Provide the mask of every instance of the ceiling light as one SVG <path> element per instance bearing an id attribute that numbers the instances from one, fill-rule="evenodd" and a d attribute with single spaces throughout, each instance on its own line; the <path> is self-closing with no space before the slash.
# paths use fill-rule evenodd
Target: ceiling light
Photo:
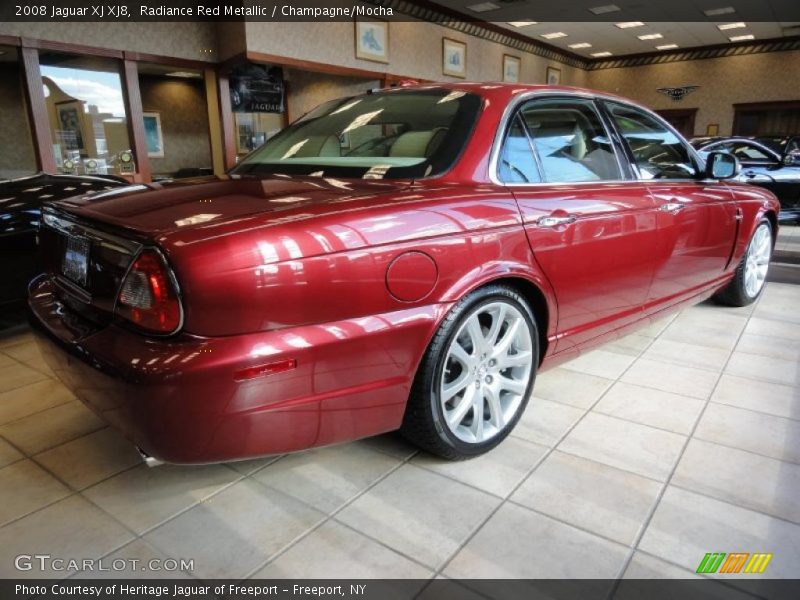
<path id="1" fill-rule="evenodd" d="M 614 12 L 621 11 L 620 7 L 613 4 L 609 4 L 587 9 L 591 12 L 596 15 L 604 14 Z"/>
<path id="2" fill-rule="evenodd" d="M 669 44 L 656 46 L 657 51 L 658 50 L 666 50 L 675 49 L 679 47 L 678 44 Z"/>
<path id="3" fill-rule="evenodd" d="M 653 34 L 648 34 L 637 36 L 639 40 L 652 40 L 659 39 L 663 38 L 663 35 L 659 33 L 655 33 Z"/>
<path id="4" fill-rule="evenodd" d="M 493 10 L 500 8 L 499 6 L 490 2 L 481 3 L 472 5 L 466 7 L 467 9 L 477 13 L 487 12 Z"/>
<path id="5" fill-rule="evenodd" d="M 588 48 L 592 46 L 592 44 L 584 42 L 580 43 L 578 43 L 569 45 L 569 48 L 576 49 Z"/>
<path id="6" fill-rule="evenodd" d="M 509 25 L 519 28 L 537 24 L 537 22 L 535 21 L 524 20 L 522 21 L 516 21 L 508 22 Z"/>
<path id="7" fill-rule="evenodd" d="M 756 37 L 752 34 L 748 34 L 746 35 L 742 35 L 730 37 L 729 36 L 729 41 L 734 42 L 752 40 Z"/>
<path id="8" fill-rule="evenodd" d="M 625 22 L 617 23 L 614 25 L 618 28 L 623 29 L 635 28 L 640 27 L 646 25 L 642 22 L 638 21 L 634 21 L 632 22 Z"/>
<path id="9" fill-rule="evenodd" d="M 594 57 L 600 58 L 601 57 L 605 57 L 612 56 L 612 53 L 608 51 L 604 51 L 602 52 L 592 53 L 591 56 Z"/>
<path id="10" fill-rule="evenodd" d="M 176 71 L 174 72 L 166 73 L 166 76 L 172 77 L 183 78 L 199 78 L 200 74 L 199 73 L 184 71 Z"/>
<path id="11" fill-rule="evenodd" d="M 747 23 L 741 22 L 736 22 L 734 23 L 729 23 L 718 25 L 718 29 L 722 31 L 741 28 L 745 28 Z"/>
<path id="12" fill-rule="evenodd" d="M 721 8 L 705 10 L 704 13 L 705 15 L 710 17 L 714 16 L 718 16 L 735 13 L 737 11 L 732 7 L 723 7 Z"/>
<path id="13" fill-rule="evenodd" d="M 549 40 L 551 39 L 555 39 L 565 37 L 567 37 L 567 34 L 563 32 L 551 32 L 553 33 L 542 34 L 541 38 L 542 37 Z"/>

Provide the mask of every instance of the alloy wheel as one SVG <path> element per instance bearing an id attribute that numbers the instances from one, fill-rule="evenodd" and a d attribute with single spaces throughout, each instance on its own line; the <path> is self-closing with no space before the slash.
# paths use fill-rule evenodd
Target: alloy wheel
<path id="1" fill-rule="evenodd" d="M 518 308 L 507 302 L 495 301 L 477 307 L 466 317 L 447 349 L 440 381 L 439 398 L 447 428 L 461 441 L 473 444 L 487 441 L 502 431 L 513 419 L 521 405 L 528 387 L 534 363 L 534 356 L 531 330 L 526 319 Z"/>
<path id="2" fill-rule="evenodd" d="M 751 299 L 758 295 L 764 285 L 766 278 L 772 250 L 772 242 L 770 228 L 766 223 L 762 223 L 757 229 L 748 247 L 746 258 L 744 277 L 744 286 L 747 294 Z"/>

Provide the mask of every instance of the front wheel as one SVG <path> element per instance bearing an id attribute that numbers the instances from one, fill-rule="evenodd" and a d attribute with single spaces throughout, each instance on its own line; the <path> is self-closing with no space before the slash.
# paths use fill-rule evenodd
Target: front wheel
<path id="1" fill-rule="evenodd" d="M 734 277 L 729 284 L 715 295 L 714 299 L 723 304 L 736 307 L 746 306 L 754 302 L 760 295 L 765 284 L 773 247 L 772 228 L 770 222 L 764 218 L 758 225 L 752 237 L 745 254 L 735 272 Z"/>
<path id="2" fill-rule="evenodd" d="M 534 318 L 525 299 L 512 288 L 491 284 L 474 292 L 458 303 L 444 320 L 428 348 L 413 385 L 401 431 L 407 439 L 426 450 L 449 459 L 463 459 L 479 455 L 498 445 L 513 429 L 527 404 L 533 385 L 538 358 L 538 334 Z"/>

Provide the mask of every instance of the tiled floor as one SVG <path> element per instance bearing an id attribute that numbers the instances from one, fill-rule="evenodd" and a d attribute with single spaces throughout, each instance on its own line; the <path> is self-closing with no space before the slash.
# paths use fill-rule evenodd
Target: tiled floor
<path id="1" fill-rule="evenodd" d="M 22 553 L 72 557 L 140 558 L 165 557 L 194 559 L 193 577 L 544 577 L 691 576 L 706 551 L 773 552 L 767 573 L 773 577 L 798 577 L 800 560 L 800 286 L 770 283 L 756 307 L 727 309 L 706 302 L 538 377 L 532 402 L 512 436 L 489 455 L 468 462 L 448 463 L 418 452 L 393 435 L 282 457 L 226 465 L 147 468 L 127 443 L 100 422 L 53 379 L 26 332 L 0 343 L 0 577 L 35 575 L 13 570 L 12 556 Z"/>

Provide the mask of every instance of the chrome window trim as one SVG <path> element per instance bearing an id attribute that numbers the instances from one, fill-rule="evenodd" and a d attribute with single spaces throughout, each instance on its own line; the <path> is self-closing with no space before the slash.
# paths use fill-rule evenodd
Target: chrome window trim
<path id="1" fill-rule="evenodd" d="M 694 148 L 688 141 L 657 113 L 634 102 L 600 92 L 569 90 L 538 89 L 519 94 L 505 107 L 496 131 L 490 155 L 488 176 L 492 184 L 505 187 L 529 188 L 527 187 L 620 184 L 626 183 L 637 184 L 652 182 L 703 182 L 709 180 L 697 178 L 656 180 L 642 178 L 638 166 L 630 161 L 627 156 L 620 157 L 616 142 L 611 141 L 622 175 L 626 171 L 620 160 L 628 164 L 634 174 L 638 176 L 633 179 L 602 180 L 575 182 L 557 182 L 507 183 L 502 181 L 498 175 L 499 154 L 510 120 L 524 102 L 541 97 L 565 98 L 569 99 L 574 98 L 587 100 L 611 102 L 641 110 L 653 117 L 681 140 L 698 167 L 702 166 L 703 162 Z M 611 140 L 603 115 L 597 114 Z"/>
<path id="2" fill-rule="evenodd" d="M 636 181 L 627 179 L 566 182 L 531 182 L 527 183 L 503 182 L 498 175 L 498 166 L 500 151 L 510 120 L 518 111 L 522 104 L 530 100 L 550 97 L 555 98 L 593 100 L 604 98 L 601 94 L 572 90 L 559 90 L 541 89 L 528 91 L 517 96 L 505 108 L 496 131 L 490 156 L 489 169 L 489 180 L 496 185 L 507 187 L 529 187 L 563 185 L 598 185 Z M 621 173 L 625 171 L 615 144 L 612 139 L 602 115 L 595 109 L 598 118 L 611 141 L 615 156 Z"/>

